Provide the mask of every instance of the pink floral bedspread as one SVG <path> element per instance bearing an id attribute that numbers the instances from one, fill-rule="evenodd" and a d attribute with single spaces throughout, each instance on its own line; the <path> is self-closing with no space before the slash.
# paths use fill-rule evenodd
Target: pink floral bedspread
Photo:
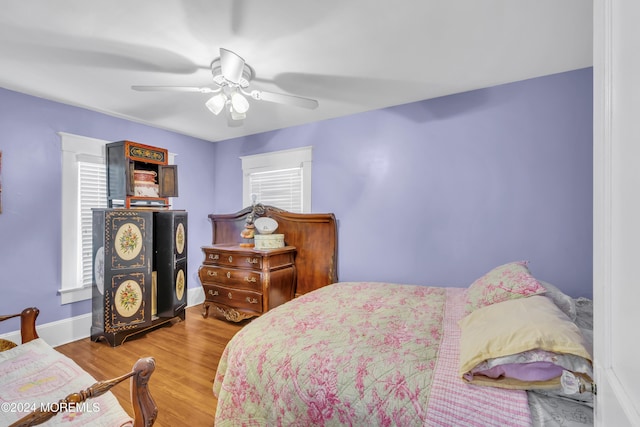
<path id="1" fill-rule="evenodd" d="M 529 426 L 531 422 L 525 391 L 497 389 L 468 385 L 457 377 L 459 329 L 456 322 L 464 315 L 464 289 L 358 282 L 334 284 L 305 295 L 263 315 L 245 327 L 229 342 L 220 360 L 213 387 L 214 393 L 218 398 L 215 426 L 306 426 L 329 425 L 380 426 Z"/>

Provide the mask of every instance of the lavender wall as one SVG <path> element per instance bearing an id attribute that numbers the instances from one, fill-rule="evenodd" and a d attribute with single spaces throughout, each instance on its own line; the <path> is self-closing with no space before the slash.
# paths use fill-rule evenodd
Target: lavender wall
<path id="1" fill-rule="evenodd" d="M 573 296 L 592 296 L 592 69 L 588 68 L 475 91 L 217 143 L 215 147 L 214 209 L 218 213 L 233 212 L 241 208 L 242 176 L 239 156 L 309 145 L 313 145 L 313 212 L 334 212 L 339 222 L 339 279 L 345 281 L 368 280 L 437 285 L 466 286 L 493 267 L 514 260 L 530 260 L 530 269 L 538 278 L 553 283 Z"/>
<path id="2" fill-rule="evenodd" d="M 535 276 L 553 283 L 573 296 L 592 296 L 592 69 L 586 69 L 520 82 L 217 143 L 211 143 L 78 108 L 0 89 L 0 149 L 2 153 L 3 212 L 0 216 L 0 312 L 6 313 L 31 304 L 41 308 L 41 324 L 90 312 L 89 301 L 60 306 L 57 291 L 60 286 L 61 161 L 59 131 L 114 141 L 126 139 L 164 147 L 178 154 L 180 193 L 174 208 L 189 210 L 189 288 L 198 287 L 197 267 L 201 261 L 200 245 L 210 243 L 211 229 L 206 215 L 213 212 L 224 213 L 241 209 L 242 176 L 239 156 L 309 145 L 313 145 L 313 211 L 335 213 L 339 223 L 339 276 L 341 280 L 374 280 L 435 285 L 465 286 L 496 265 L 515 260 L 528 259 Z"/>
<path id="3" fill-rule="evenodd" d="M 61 155 L 59 131 L 112 141 L 126 139 L 166 148 L 177 155 L 180 197 L 175 200 L 174 209 L 186 209 L 189 213 L 188 240 L 189 261 L 188 287 L 201 287 L 197 275 L 197 267 L 203 258 L 199 247 L 211 241 L 211 227 L 206 215 L 213 210 L 213 186 L 207 185 L 215 180 L 212 165 L 215 158 L 213 143 L 145 126 L 83 109 L 44 100 L 0 88 L 0 149 L 3 153 L 2 176 L 2 199 L 3 211 L 0 215 L 0 286 L 2 293 L 0 300 L 0 313 L 7 314 L 28 306 L 38 306 L 41 311 L 38 323 L 45 323 L 91 312 L 90 300 L 61 306 L 57 291 L 61 285 Z M 16 328 L 1 325 L 0 333 Z"/>

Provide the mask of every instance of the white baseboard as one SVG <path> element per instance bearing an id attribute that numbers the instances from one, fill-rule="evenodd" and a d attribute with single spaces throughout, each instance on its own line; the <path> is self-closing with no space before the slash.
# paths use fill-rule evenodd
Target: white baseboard
<path id="1" fill-rule="evenodd" d="M 37 324 L 37 331 L 39 336 L 46 342 L 53 347 L 89 337 L 92 320 L 91 313 L 81 315 L 44 324 Z M 200 304 L 204 301 L 204 292 L 202 287 L 188 289 L 187 301 L 189 302 L 188 306 L 192 306 Z M 6 339 L 20 344 L 21 337 L 19 330 L 0 335 L 0 338 Z"/>
<path id="2" fill-rule="evenodd" d="M 188 306 L 190 307 L 196 305 L 202 304 L 205 300 L 205 297 L 204 290 L 201 285 L 196 288 L 189 288 L 188 293 Z"/>

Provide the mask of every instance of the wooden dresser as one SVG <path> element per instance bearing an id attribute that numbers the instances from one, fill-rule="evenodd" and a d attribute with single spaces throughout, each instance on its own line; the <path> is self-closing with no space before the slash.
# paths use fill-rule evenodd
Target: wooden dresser
<path id="1" fill-rule="evenodd" d="M 259 315 L 293 298 L 296 284 L 295 247 L 289 246 L 277 249 L 261 250 L 225 244 L 202 247 L 205 258 L 199 269 L 199 277 L 205 293 L 205 301 L 203 305 L 203 316 L 208 317 L 210 305 L 214 307 L 217 313 L 227 320 L 236 322 Z"/>
<path id="2" fill-rule="evenodd" d="M 270 206 L 264 206 L 259 215 L 277 220 L 278 225 L 277 232 L 284 235 L 285 247 L 261 251 L 239 246 L 240 234 L 246 223 L 247 216 L 252 213 L 252 206 L 231 214 L 209 214 L 212 225 L 212 245 L 202 247 L 205 259 L 199 270 L 199 277 L 205 293 L 205 301 L 203 305 L 203 316 L 213 315 L 228 320 L 237 321 L 259 315 L 291 299 L 338 281 L 337 272 L 337 223 L 333 213 L 310 213 L 306 214 L 292 213 Z M 211 306 L 216 308 L 209 313 Z"/>

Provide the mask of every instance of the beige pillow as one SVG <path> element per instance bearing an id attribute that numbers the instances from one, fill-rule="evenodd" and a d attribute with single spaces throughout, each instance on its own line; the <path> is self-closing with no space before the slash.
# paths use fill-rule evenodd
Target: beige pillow
<path id="1" fill-rule="evenodd" d="M 506 301 L 478 309 L 458 322 L 461 329 L 459 374 L 462 378 L 477 365 L 489 359 L 519 354 L 531 350 L 543 350 L 556 353 L 573 355 L 582 357 L 591 362 L 592 358 L 587 349 L 587 344 L 579 329 L 549 298 L 542 296 L 531 296 L 531 297 Z M 502 381 L 490 380 L 497 385 Z M 507 388 L 517 388 L 510 383 Z"/>

